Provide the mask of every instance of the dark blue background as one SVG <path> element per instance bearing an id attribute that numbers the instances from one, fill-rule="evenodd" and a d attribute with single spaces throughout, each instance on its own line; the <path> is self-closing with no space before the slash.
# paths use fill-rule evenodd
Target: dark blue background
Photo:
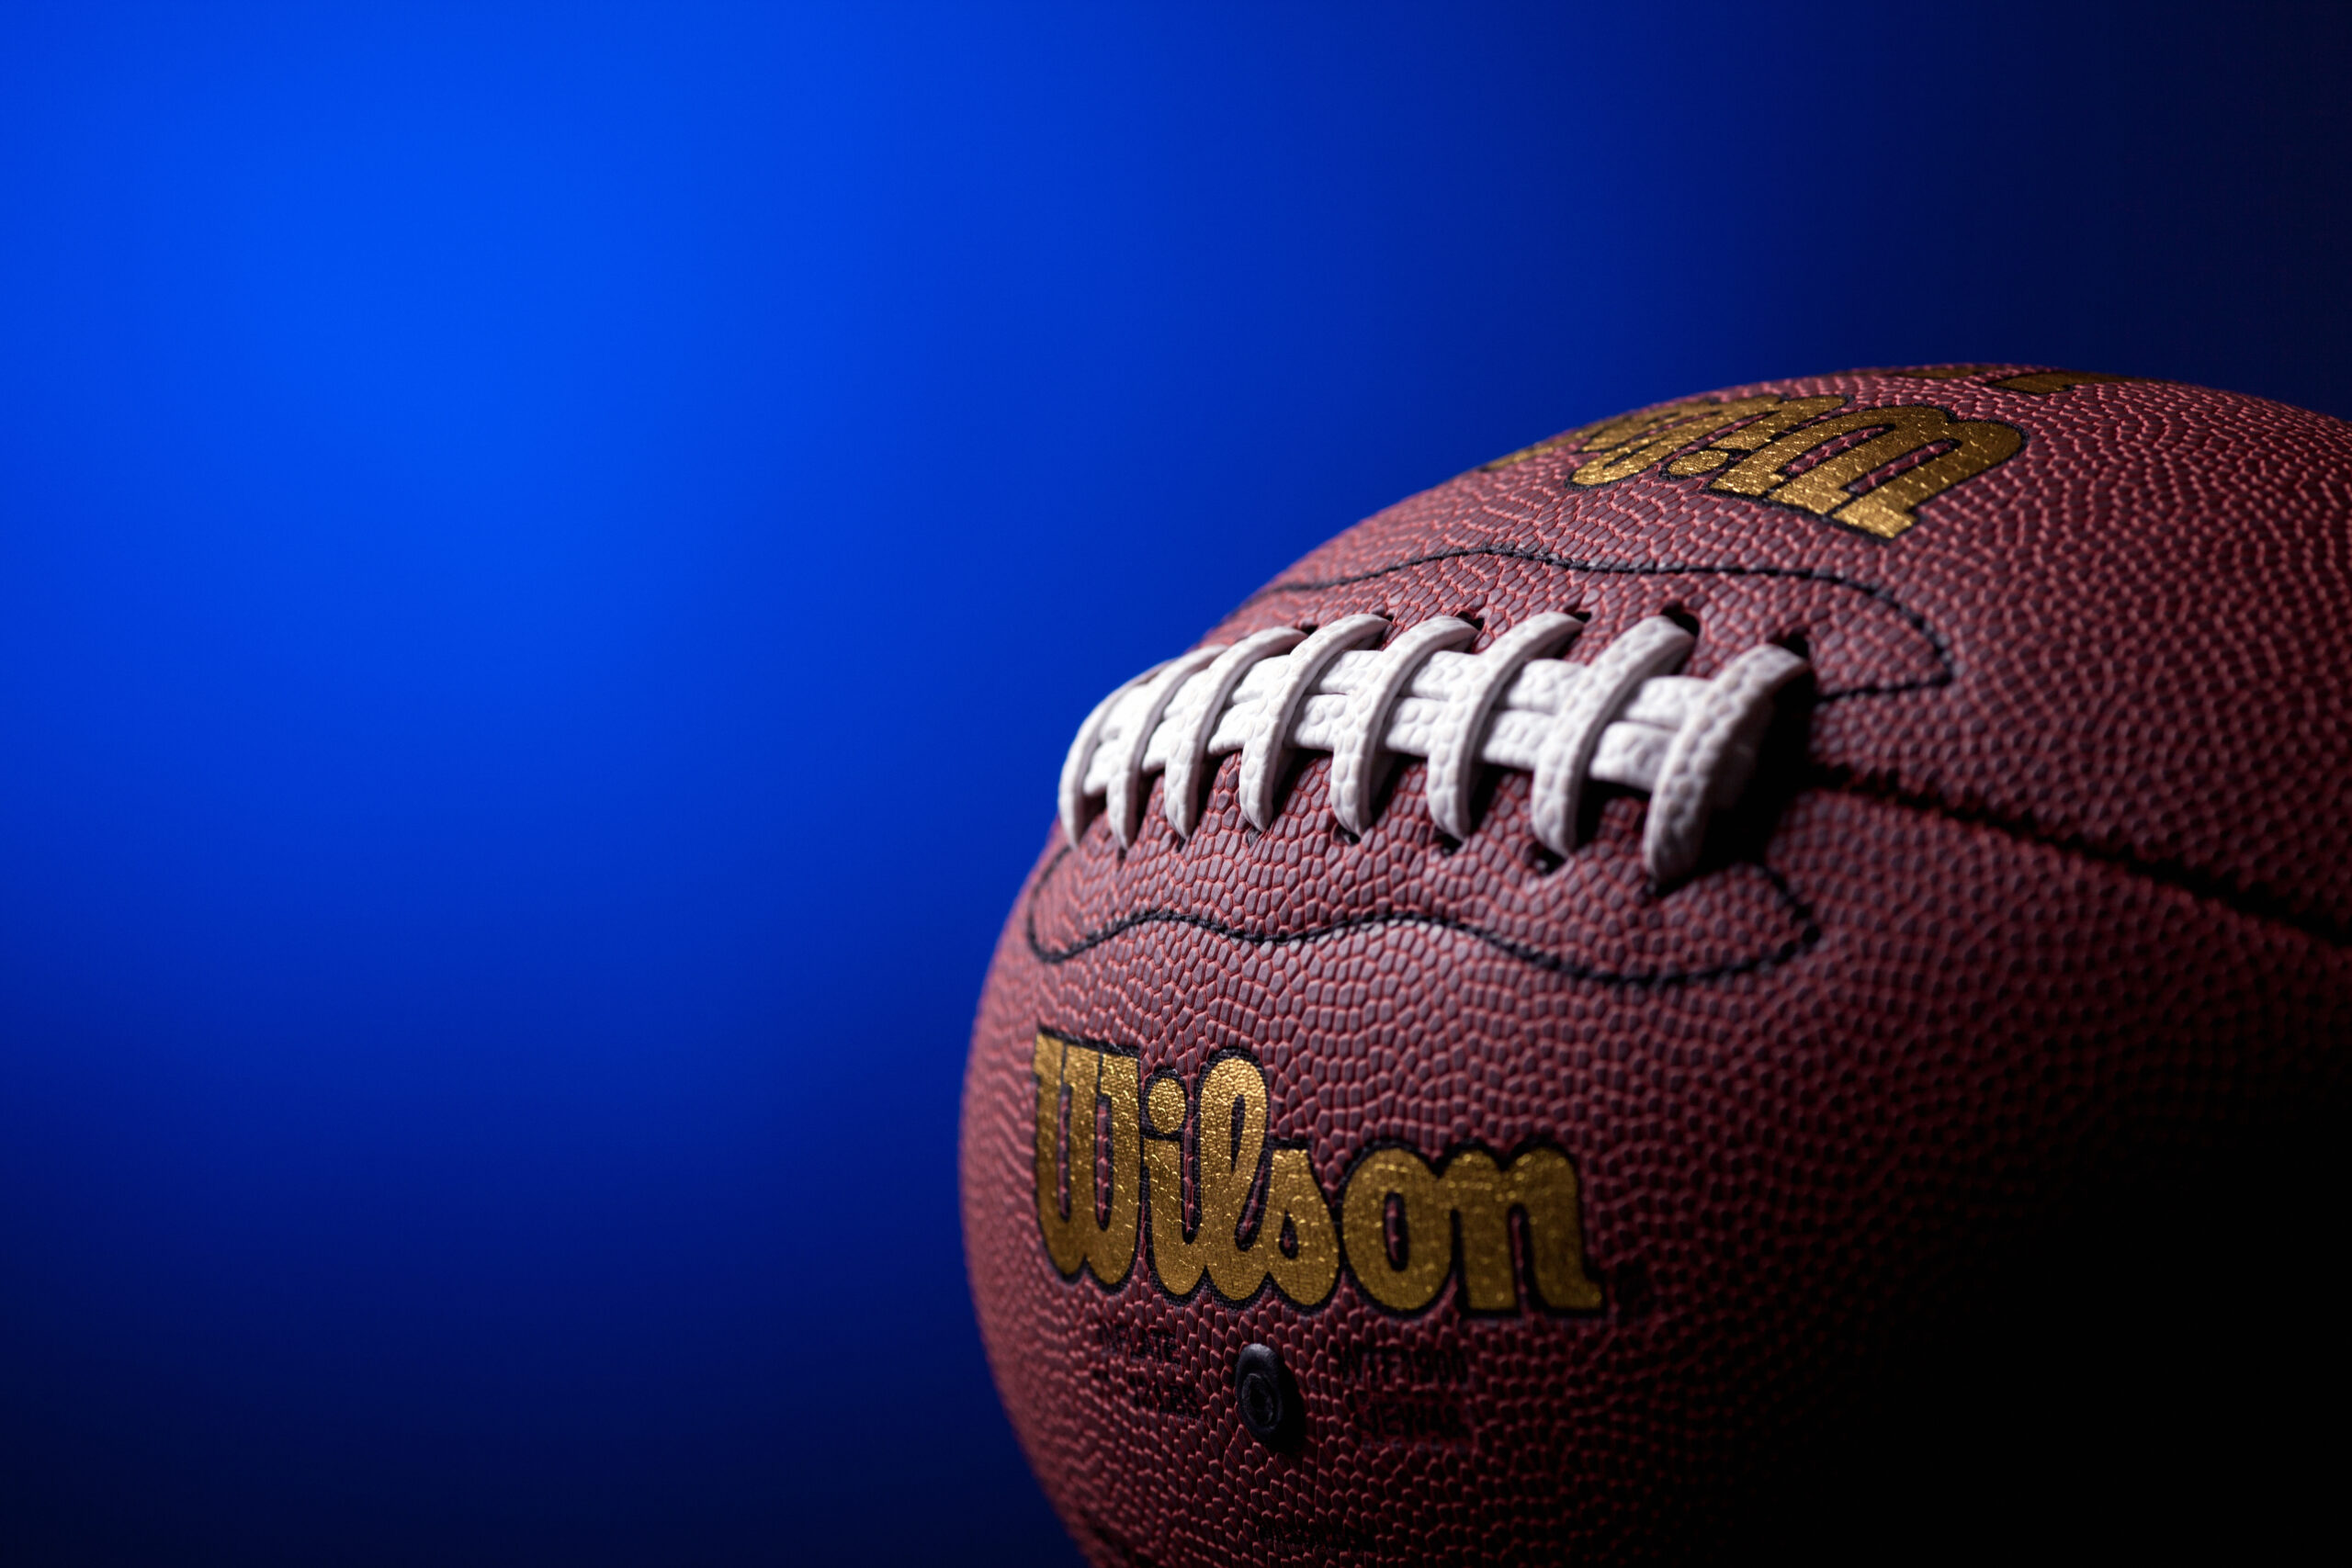
<path id="1" fill-rule="evenodd" d="M 2352 414 L 2344 12 L 2123 6 L 119 6 L 84 3 L 0 9 L 0 1557 L 12 1564 L 1044 1562 L 1071 1556 L 995 1404 L 965 1295 L 953 1178 L 964 1034 L 998 922 L 1046 827 L 1060 750 L 1087 705 L 1326 535 L 1389 501 L 1568 423 L 1714 384 L 1860 365 L 2003 357 L 2194 379 Z"/>

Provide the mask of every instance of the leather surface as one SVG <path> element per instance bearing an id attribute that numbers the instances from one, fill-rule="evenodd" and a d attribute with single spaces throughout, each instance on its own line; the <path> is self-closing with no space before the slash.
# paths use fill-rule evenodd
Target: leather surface
<path id="1" fill-rule="evenodd" d="M 1295 773 L 1272 829 L 1245 827 L 1226 758 L 1195 836 L 1180 842 L 1155 803 L 1124 856 L 1098 817 L 1074 850 L 1054 834 L 1011 917 L 980 1007 L 964 1097 L 963 1212 L 970 1280 L 998 1387 L 1047 1493 L 1098 1563 L 1616 1562 L 1706 1551 L 1906 1334 L 1978 1290 L 1988 1312 L 2018 1307 L 2002 1249 L 2104 1181 L 2219 1156 L 2231 1132 L 2334 1116 L 2351 1025 L 2352 636 L 2352 427 L 2325 416 L 2186 385 L 2105 380 L 2034 392 L 1995 386 L 2031 366 L 1954 376 L 1860 371 L 1713 394 L 1848 397 L 1855 408 L 1922 403 L 2020 432 L 2014 455 L 1926 500 L 1891 539 L 1661 469 L 1579 487 L 1576 442 L 1437 487 L 1343 533 L 1238 609 L 1209 639 L 1374 610 L 1403 625 L 1451 613 L 1497 633 L 1543 609 L 1589 614 L 1573 661 L 1666 609 L 1696 620 L 1696 675 L 1765 640 L 1800 645 L 1816 671 L 1743 807 L 1720 822 L 1699 876 L 1661 895 L 1640 878 L 1641 796 L 1611 795 L 1565 862 L 1533 843 L 1523 776 L 1487 771 L 1475 831 L 1457 844 L 1428 820 L 1417 761 L 1392 780 L 1362 839 L 1336 830 L 1320 758 Z M 1265 1072 L 1273 1140 L 1302 1145 L 1332 1204 L 1366 1150 L 1556 1147 L 1574 1162 L 1599 1311 L 1554 1313 L 1524 1283 L 1518 1312 L 1466 1312 L 1459 1269 L 1424 1311 L 1382 1308 L 1347 1269 L 1323 1303 L 1169 1295 L 1141 1254 L 1117 1288 L 1057 1271 L 1039 1236 L 1033 1043 L 1041 1029 L 1138 1054 L 1140 1073 L 1193 1085 L 1219 1053 L 1246 1052 Z M 1251 1341 L 1279 1348 L 1306 1407 L 1303 1441 L 1271 1450 L 1241 1427 L 1228 1380 Z M 2195 1262 L 2223 1241 L 2153 1224 L 2177 1247 L 2125 1295 L 2167 1311 L 2211 1291 Z"/>

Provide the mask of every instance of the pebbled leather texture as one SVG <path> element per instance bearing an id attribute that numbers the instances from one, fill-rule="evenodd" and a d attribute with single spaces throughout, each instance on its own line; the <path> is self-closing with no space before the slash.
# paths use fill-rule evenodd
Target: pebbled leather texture
<path id="1" fill-rule="evenodd" d="M 998 1388 L 1046 1492 L 1097 1564 L 1615 1562 L 1706 1554 L 1795 1496 L 1792 1454 L 1859 1454 L 1852 1422 L 1912 1347 L 1981 1312 L 2021 1326 L 1989 1364 L 2087 1333 L 2008 1265 L 2101 1192 L 2137 1214 L 2155 1250 L 2090 1269 L 2096 1299 L 2179 1319 L 2188 1357 L 2233 1266 L 2210 1208 L 2132 1196 L 2221 1171 L 2251 1141 L 2335 1135 L 2352 1029 L 2352 426 L 2324 415 L 2184 384 L 2057 378 L 2004 366 L 1797 378 L 1710 396 L 1844 397 L 1848 410 L 1923 404 L 2020 433 L 2014 453 L 1925 500 L 1892 538 L 1664 469 L 1580 486 L 1577 439 L 1415 496 L 1340 535 L 1239 607 L 1205 641 L 1374 611 L 1405 626 L 1443 614 L 1477 622 L 1477 648 L 1539 611 L 1588 615 L 1576 661 L 1661 611 L 1696 623 L 1695 675 L 1765 640 L 1801 645 L 1815 676 L 1781 724 L 1747 801 L 1718 821 L 1699 874 L 1662 894 L 1641 878 L 1642 796 L 1603 792 L 1575 854 L 1550 856 L 1530 831 L 1526 776 L 1485 770 L 1466 839 L 1441 834 L 1424 809 L 1420 762 L 1393 770 L 1361 838 L 1331 820 L 1324 758 L 1294 764 L 1267 831 L 1244 823 L 1226 757 L 1189 840 L 1154 803 L 1124 854 L 1099 815 L 1073 848 L 1056 830 L 1009 919 L 978 1013 L 965 1089 L 961 1194 L 969 1277 Z M 1263 1069 L 1272 1143 L 1303 1148 L 1335 1216 L 1351 1171 L 1371 1150 L 1559 1149 L 1576 1167 L 1585 1262 L 1605 1304 L 1555 1312 L 1529 1285 L 1530 1232 L 1516 1231 L 1520 1310 L 1470 1312 L 1459 1267 L 1424 1310 L 1384 1308 L 1347 1268 L 1323 1301 L 1169 1294 L 1152 1272 L 1149 1201 L 1135 1264 L 1115 1287 L 1057 1269 L 1040 1235 L 1035 1044 L 1040 1031 L 1136 1055 L 1140 1082 L 1170 1075 L 1190 1092 L 1226 1053 Z M 1294 1448 L 1264 1446 L 1239 1421 L 1231 1372 L 1250 1342 L 1278 1349 L 1306 1411 Z M 1976 1463 L 2030 1420 L 1984 1414 Z M 1094 1163 L 1105 1192 L 1120 1154 L 1106 1133 Z"/>

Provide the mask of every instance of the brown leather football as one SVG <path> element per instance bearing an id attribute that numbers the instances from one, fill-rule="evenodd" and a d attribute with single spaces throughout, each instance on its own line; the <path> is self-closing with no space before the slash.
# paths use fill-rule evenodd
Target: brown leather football
<path id="1" fill-rule="evenodd" d="M 998 1388 L 1046 1491 L 1096 1563 L 1608 1562 L 1717 1553 L 1760 1538 L 1785 1551 L 1910 1556 L 2018 1529 L 2259 1534 L 2301 1472 L 2279 1414 L 2342 1372 L 2313 1270 L 2344 1239 L 2335 1165 L 2352 1017 L 2352 426 L 2316 412 L 2185 385 L 2000 364 L 1856 372 L 1744 387 L 1608 420 L 1503 457 L 1360 523 L 1254 594 L 1189 652 L 1112 693 L 1070 749 L 1055 829 L 1007 924 L 979 1010 L 964 1094 L 961 1198 L 970 1280 Z"/>

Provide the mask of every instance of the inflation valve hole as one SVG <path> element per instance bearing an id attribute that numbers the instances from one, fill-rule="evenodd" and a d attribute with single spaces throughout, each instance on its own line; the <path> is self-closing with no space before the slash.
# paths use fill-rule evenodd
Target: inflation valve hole
<path id="1" fill-rule="evenodd" d="M 1270 1449 L 1288 1450 L 1295 1447 L 1304 1427 L 1302 1401 L 1277 1352 L 1268 1345 L 1254 1343 L 1243 1348 L 1237 1361 L 1234 1382 L 1237 1401 L 1243 1423 L 1254 1438 Z"/>

